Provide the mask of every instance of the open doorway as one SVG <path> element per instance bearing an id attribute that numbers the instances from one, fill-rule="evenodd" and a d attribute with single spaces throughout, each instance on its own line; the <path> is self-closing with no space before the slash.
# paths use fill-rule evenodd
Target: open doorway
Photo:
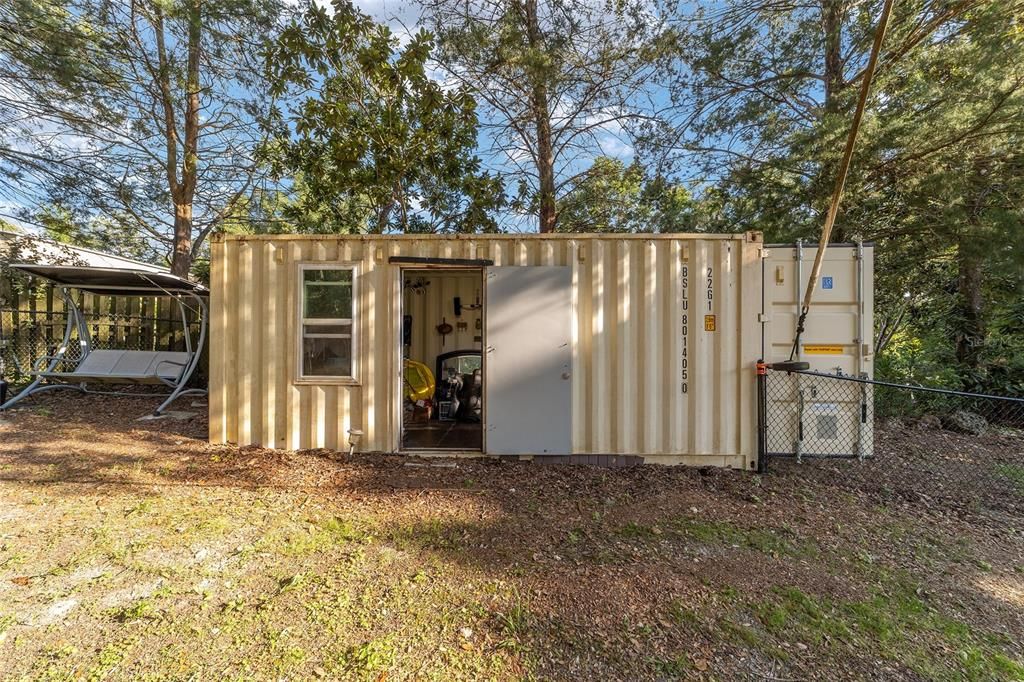
<path id="1" fill-rule="evenodd" d="M 402 450 L 431 450 L 480 451 L 483 446 L 483 410 L 484 382 L 483 341 L 484 329 L 483 270 L 479 268 L 403 269 L 402 330 L 403 378 Z"/>

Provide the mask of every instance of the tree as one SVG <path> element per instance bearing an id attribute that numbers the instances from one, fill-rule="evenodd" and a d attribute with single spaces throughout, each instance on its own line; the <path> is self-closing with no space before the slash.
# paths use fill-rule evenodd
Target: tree
<path id="1" fill-rule="evenodd" d="M 35 206 L 49 201 L 92 232 L 111 226 L 141 234 L 170 262 L 172 272 L 185 277 L 204 246 L 206 237 L 232 216 L 258 183 L 260 170 L 252 155 L 260 140 L 260 117 L 270 102 L 260 77 L 259 46 L 273 28 L 279 11 L 277 3 L 248 0 L 140 0 L 129 3 L 95 0 L 56 3 L 51 0 L 17 0 L 0 10 L 0 22 L 13 28 L 0 43 L 0 70 L 7 86 L 0 110 L 12 124 L 0 152 L 8 193 L 22 208 L 18 216 L 32 221 Z"/>
<path id="2" fill-rule="evenodd" d="M 485 107 L 483 131 L 497 165 L 512 167 L 509 174 L 520 190 L 514 207 L 537 216 L 541 233 L 555 231 L 559 221 L 559 205 L 585 176 L 594 157 L 603 155 L 602 136 L 626 134 L 626 123 L 642 115 L 634 105 L 647 96 L 662 38 L 657 18 L 647 12 L 648 4 L 632 0 L 605 5 L 575 0 L 422 0 L 424 18 L 438 36 L 440 49 L 437 58 L 451 79 L 469 88 Z"/>
<path id="3" fill-rule="evenodd" d="M 571 232 L 592 232 L 663 233 L 693 230 L 695 207 L 687 188 L 660 177 L 647 178 L 642 163 L 635 161 L 627 166 L 620 160 L 607 157 L 598 157 L 577 184 L 573 192 L 563 200 L 559 218 L 559 230 Z"/>
<path id="4" fill-rule="evenodd" d="M 504 202 L 501 179 L 480 171 L 480 160 L 475 156 L 476 126 L 475 100 L 464 88 L 446 89 L 427 76 L 426 66 L 433 44 L 430 34 L 421 30 L 402 48 L 386 26 L 379 25 L 345 0 L 336 0 L 330 10 L 308 1 L 274 44 L 267 61 L 274 94 L 289 99 L 288 111 L 277 111 L 273 138 L 266 153 L 277 176 L 290 176 L 294 195 L 282 209 L 291 220 L 307 223 L 312 215 L 329 231 L 350 232 L 398 230 L 428 232 L 445 231 L 468 232 L 494 229 L 493 210 Z"/>
<path id="5" fill-rule="evenodd" d="M 986 3 L 970 1 L 927 0 L 896 5 L 854 160 L 834 240 L 861 238 L 879 243 L 875 307 L 881 324 L 879 351 L 905 331 L 926 339 L 936 363 L 956 367 L 964 384 L 981 385 L 973 379 L 1006 359 L 988 353 L 989 322 L 1003 310 L 1004 295 L 992 296 L 995 279 L 1019 293 L 1024 270 L 1009 244 L 1019 243 L 1022 191 L 1019 153 L 1024 112 L 1024 49 L 1020 2 Z M 648 144 L 681 168 L 694 168 L 714 185 L 701 202 L 714 210 L 701 213 L 709 229 L 762 229 L 772 241 L 818 237 L 852 112 L 880 3 L 824 0 L 808 5 L 731 0 L 723 10 L 680 17 L 681 49 L 674 63 L 673 115 L 661 129 L 649 128 Z"/>

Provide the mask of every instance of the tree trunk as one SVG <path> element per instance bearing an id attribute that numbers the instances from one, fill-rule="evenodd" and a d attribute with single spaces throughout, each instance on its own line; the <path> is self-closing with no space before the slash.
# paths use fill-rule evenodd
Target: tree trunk
<path id="1" fill-rule="evenodd" d="M 845 86 L 842 70 L 842 24 L 844 16 L 844 5 L 847 0 L 822 0 L 822 28 L 824 39 L 824 76 L 825 96 L 824 107 L 826 113 L 835 113 L 839 111 L 838 96 Z"/>
<path id="2" fill-rule="evenodd" d="M 984 253 L 976 243 L 976 237 L 972 240 L 972 232 L 961 235 L 957 253 L 958 273 L 958 288 L 960 312 L 959 319 L 960 327 L 956 335 L 956 358 L 963 369 L 977 369 L 981 363 L 981 353 L 986 335 L 985 312 L 983 293 L 983 271 Z"/>
<path id="3" fill-rule="evenodd" d="M 173 250 L 171 262 L 171 273 L 179 277 L 188 278 L 193 260 L 192 232 L 193 228 L 192 211 L 192 204 L 175 204 L 175 214 L 173 242 Z"/>
<path id="4" fill-rule="evenodd" d="M 201 5 L 200 0 L 192 0 L 187 4 L 188 14 L 188 33 L 186 79 L 186 104 L 184 120 L 184 137 L 181 176 L 176 193 L 172 190 L 175 206 L 174 239 L 171 266 L 172 273 L 182 277 L 187 277 L 191 268 L 196 247 L 193 243 L 193 203 L 198 177 L 198 146 L 200 127 L 199 113 L 200 109 L 200 64 L 202 28 Z"/>
<path id="5" fill-rule="evenodd" d="M 534 81 L 531 96 L 531 110 L 536 129 L 537 143 L 536 156 L 539 180 L 539 230 L 542 233 L 555 231 L 557 214 L 556 209 L 554 167 L 554 157 L 551 127 L 551 119 L 545 73 L 532 73 Z M 539 26 L 537 0 L 525 0 L 525 9 L 527 28 L 527 35 L 530 48 L 536 52 L 544 48 Z"/>
<path id="6" fill-rule="evenodd" d="M 842 65 L 842 31 L 846 0 L 822 0 L 821 13 L 821 20 L 824 43 L 824 116 L 840 113 L 839 96 L 845 86 Z M 826 205 L 834 185 L 837 168 L 835 163 L 827 161 L 823 164 L 820 176 L 820 193 Z M 837 222 L 832 231 L 831 241 L 835 243 L 845 242 L 847 238 L 845 229 Z"/>

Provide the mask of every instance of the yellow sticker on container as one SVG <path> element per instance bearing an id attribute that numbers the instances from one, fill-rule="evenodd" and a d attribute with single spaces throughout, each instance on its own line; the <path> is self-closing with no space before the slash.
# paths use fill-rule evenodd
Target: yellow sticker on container
<path id="1" fill-rule="evenodd" d="M 804 345 L 803 348 L 804 353 L 808 354 L 812 354 L 835 355 L 844 353 L 844 346 L 840 345 Z"/>
<path id="2" fill-rule="evenodd" d="M 704 315 L 704 330 L 707 331 L 714 332 L 716 329 L 716 315 Z"/>

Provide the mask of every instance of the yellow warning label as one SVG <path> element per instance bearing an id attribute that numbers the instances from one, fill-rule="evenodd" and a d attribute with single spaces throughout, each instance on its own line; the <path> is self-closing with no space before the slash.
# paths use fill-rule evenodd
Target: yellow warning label
<path id="1" fill-rule="evenodd" d="M 716 315 L 704 315 L 704 330 L 707 331 L 714 332 L 716 329 Z"/>
<path id="2" fill-rule="evenodd" d="M 840 345 L 804 345 L 803 348 L 804 353 L 809 354 L 835 355 L 844 353 L 844 346 Z"/>

